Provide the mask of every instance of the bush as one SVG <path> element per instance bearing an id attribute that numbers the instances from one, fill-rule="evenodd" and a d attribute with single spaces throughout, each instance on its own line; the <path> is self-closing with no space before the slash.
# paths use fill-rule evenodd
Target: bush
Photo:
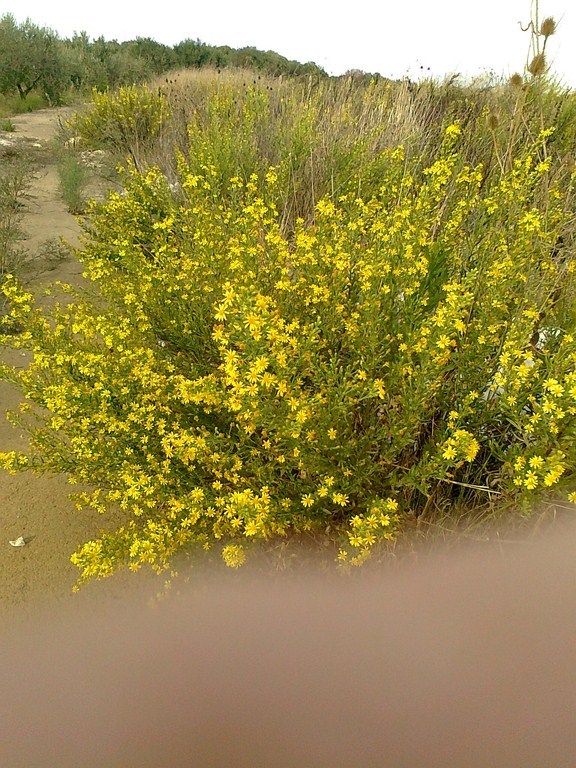
<path id="1" fill-rule="evenodd" d="M 10 147 L 6 149 L 1 158 L 0 175 L 0 285 L 7 273 L 17 271 L 25 260 L 26 256 L 19 243 L 25 236 L 21 228 L 21 221 L 30 186 L 34 175 L 32 164 L 29 156 L 20 149 Z"/>
<path id="2" fill-rule="evenodd" d="M 141 154 L 159 135 L 169 115 L 168 102 L 159 92 L 145 87 L 126 86 L 113 93 L 107 92 L 103 93 L 93 92 L 91 106 L 86 114 L 76 116 L 71 126 L 75 135 L 80 137 L 83 143 L 94 148 L 106 147 L 123 156 L 129 155 L 137 167 L 139 167 Z"/>
<path id="3" fill-rule="evenodd" d="M 394 538 L 404 518 L 465 499 L 529 498 L 575 476 L 576 358 L 570 186 L 559 183 L 544 150 L 546 136 L 490 189 L 483 185 L 482 169 L 465 166 L 455 148 L 461 131 L 454 124 L 447 129 L 441 154 L 418 182 L 408 171 L 402 149 L 390 150 L 378 193 L 364 200 L 352 193 L 318 202 L 312 225 L 299 221 L 292 236 L 283 235 L 278 223 L 278 180 L 272 168 L 264 179 L 230 180 L 230 195 L 223 197 L 209 164 L 201 173 L 180 161 L 181 202 L 175 202 L 166 178 L 157 170 L 129 174 L 122 194 L 93 209 L 85 261 L 88 276 L 100 286 L 101 297 L 78 300 L 46 319 L 14 282 L 5 286 L 14 319 L 27 328 L 17 342 L 35 350 L 29 371 L 4 371 L 40 409 L 29 414 L 33 454 L 3 454 L 2 467 L 68 473 L 71 482 L 92 484 L 94 492 L 78 494 L 77 501 L 103 511 L 114 506 L 130 513 L 130 523 L 85 545 L 72 557 L 85 577 L 109 574 L 121 564 L 164 566 L 182 546 L 220 547 L 228 565 L 238 566 L 244 558 L 243 543 L 308 531 L 338 537 L 342 562 L 362 562 L 378 542 Z"/>
<path id="4" fill-rule="evenodd" d="M 60 192 L 65 203 L 70 213 L 75 214 L 80 214 L 84 212 L 86 205 L 86 199 L 85 194 L 88 181 L 88 174 L 80 156 L 72 150 L 65 150 L 61 158 L 58 163 L 58 168 Z"/>
<path id="5" fill-rule="evenodd" d="M 7 95 L 9 96 L 0 95 L 0 115 L 5 116 L 13 116 L 19 114 L 27 113 L 48 107 L 49 103 L 46 97 L 35 91 L 31 91 L 24 99 L 17 95 Z"/>

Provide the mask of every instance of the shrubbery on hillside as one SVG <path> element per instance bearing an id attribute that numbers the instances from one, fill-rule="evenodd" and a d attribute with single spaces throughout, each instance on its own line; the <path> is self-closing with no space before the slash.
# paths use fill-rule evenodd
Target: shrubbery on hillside
<path id="1" fill-rule="evenodd" d="M 21 107 L 31 93 L 37 93 L 50 104 L 59 104 L 71 89 L 84 93 L 93 87 L 101 91 L 125 85 L 133 85 L 159 74 L 182 67 L 197 68 L 206 66 L 223 68 L 232 67 L 246 67 L 273 75 L 325 75 L 322 69 L 313 63 L 303 64 L 288 59 L 272 51 L 265 52 L 254 48 L 235 49 L 228 47 L 219 47 L 188 39 L 173 47 L 161 44 L 147 37 L 120 43 L 115 40 L 107 41 L 102 37 L 91 41 L 85 32 L 75 34 L 71 39 L 62 39 L 54 30 L 37 25 L 29 19 L 19 24 L 11 13 L 0 16 L 0 94 L 6 97 L 18 94 Z"/>

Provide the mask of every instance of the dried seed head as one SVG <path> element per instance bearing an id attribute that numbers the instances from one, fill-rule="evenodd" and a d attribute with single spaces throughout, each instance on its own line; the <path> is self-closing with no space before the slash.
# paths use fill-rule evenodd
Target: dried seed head
<path id="1" fill-rule="evenodd" d="M 497 116 L 494 112 L 490 112 L 487 118 L 487 124 L 490 131 L 495 131 L 498 126 L 499 121 Z"/>
<path id="2" fill-rule="evenodd" d="M 532 60 L 528 66 L 528 71 L 533 77 L 537 77 L 541 75 L 545 72 L 546 68 L 546 61 L 544 53 L 540 53 L 535 55 Z"/>
<path id="3" fill-rule="evenodd" d="M 522 86 L 523 84 L 523 80 L 522 75 L 516 72 L 510 77 L 509 84 L 514 87 L 518 88 Z"/>
<path id="4" fill-rule="evenodd" d="M 556 29 L 556 24 L 555 20 L 551 17 L 546 17 L 543 21 L 540 28 L 540 34 L 547 38 L 555 33 Z"/>

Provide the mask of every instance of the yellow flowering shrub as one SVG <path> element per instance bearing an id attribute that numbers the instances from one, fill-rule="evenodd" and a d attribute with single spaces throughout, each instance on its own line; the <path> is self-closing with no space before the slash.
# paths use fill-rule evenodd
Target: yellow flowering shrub
<path id="1" fill-rule="evenodd" d="M 340 537 L 340 561 L 362 562 L 378 542 L 396 537 L 401 518 L 464 494 L 524 494 L 555 486 L 575 473 L 576 346 L 571 298 L 574 288 L 566 189 L 557 189 L 548 161 L 540 162 L 538 145 L 495 184 L 484 188 L 482 168 L 465 166 L 457 151 L 459 128 L 451 125 L 438 158 L 420 177 L 410 171 L 401 148 L 387 153 L 378 193 L 364 199 L 353 192 L 319 200 L 312 223 L 299 220 L 291 234 L 282 232 L 278 214 L 280 187 L 275 168 L 264 177 L 232 178 L 226 195 L 210 159 L 179 163 L 181 193 L 175 200 L 163 174 L 153 169 L 126 177 L 125 192 L 92 209 L 84 256 L 86 274 L 100 290 L 95 296 L 74 296 L 47 318 L 13 279 L 4 289 L 23 334 L 3 340 L 35 352 L 29 370 L 3 370 L 4 377 L 19 384 L 27 400 L 19 417 L 31 433 L 31 454 L 2 453 L 0 463 L 8 472 L 23 469 L 68 473 L 71 482 L 91 485 L 93 492 L 77 494 L 77 504 L 129 513 L 129 523 L 82 546 L 73 558 L 85 577 L 108 574 L 120 565 L 164 567 L 182 546 L 219 547 L 227 565 L 241 566 L 248 542 L 328 529 Z"/>
<path id="2" fill-rule="evenodd" d="M 78 137 L 88 146 L 111 148 L 116 152 L 136 159 L 141 149 L 155 140 L 160 134 L 170 115 L 170 108 L 167 99 L 158 90 L 143 86 L 129 85 L 112 92 L 108 91 L 104 92 L 93 91 L 90 107 L 86 113 L 73 117 L 71 126 Z"/>

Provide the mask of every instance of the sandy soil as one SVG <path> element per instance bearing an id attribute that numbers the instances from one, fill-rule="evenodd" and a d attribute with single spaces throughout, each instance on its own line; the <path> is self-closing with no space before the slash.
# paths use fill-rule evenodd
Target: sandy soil
<path id="1" fill-rule="evenodd" d="M 114 523 L 91 511 L 78 512 L 67 496 L 71 489 L 64 476 L 47 477 L 26 473 L 13 476 L 0 470 L 0 629 L 40 611 L 61 606 L 68 601 L 84 600 L 86 595 L 121 595 L 129 574 L 90 586 L 81 595 L 73 595 L 72 589 L 80 572 L 69 561 L 70 554 L 82 543 L 97 536 L 102 528 Z M 23 221 L 26 238 L 23 244 L 34 259 L 46 240 L 63 238 L 74 247 L 79 245 L 80 225 L 67 210 L 60 196 L 56 164 L 41 165 L 31 191 L 31 197 Z M 49 109 L 12 118 L 16 131 L 10 134 L 0 134 L 0 140 L 26 141 L 39 158 L 50 158 L 46 148 L 57 132 L 59 119 L 66 114 L 59 110 Z M 0 451 L 14 450 L 26 446 L 26 438 L 6 420 L 6 412 L 17 407 L 21 399 L 19 392 L 10 385 L 0 381 Z M 39 294 L 49 284 L 59 279 L 76 285 L 81 279 L 82 265 L 71 259 L 60 263 L 52 270 L 42 272 L 31 281 L 31 288 Z M 0 349 L 0 359 L 12 365 L 26 366 L 27 355 L 19 351 Z M 27 541 L 24 547 L 15 548 L 8 543 L 21 536 Z"/>

